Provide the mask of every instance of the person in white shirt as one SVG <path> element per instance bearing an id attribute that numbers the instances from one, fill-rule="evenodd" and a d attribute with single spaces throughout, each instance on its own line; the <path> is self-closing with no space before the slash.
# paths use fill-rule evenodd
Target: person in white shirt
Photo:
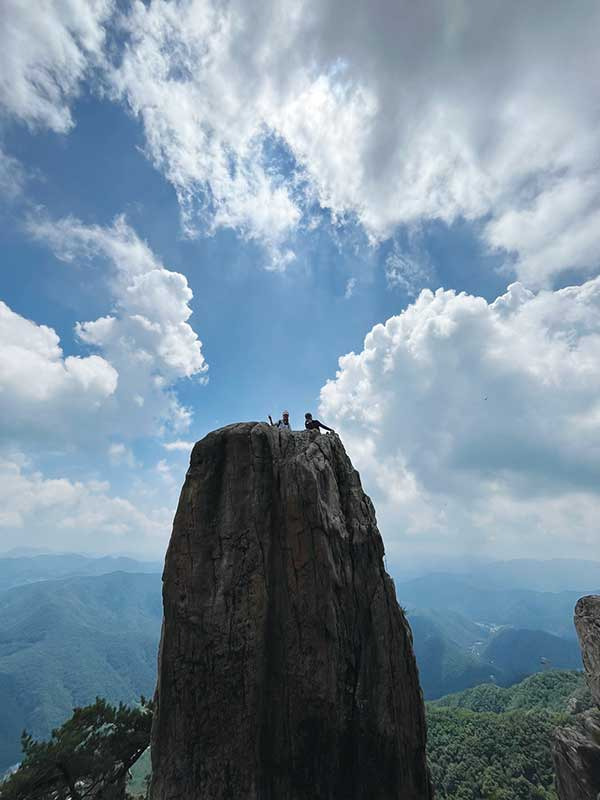
<path id="1" fill-rule="evenodd" d="M 274 423 L 270 415 L 268 416 L 271 425 L 276 427 L 280 429 L 291 431 L 291 425 L 289 419 L 289 413 L 286 409 L 282 413 L 282 419 L 278 420 L 278 422 Z"/>

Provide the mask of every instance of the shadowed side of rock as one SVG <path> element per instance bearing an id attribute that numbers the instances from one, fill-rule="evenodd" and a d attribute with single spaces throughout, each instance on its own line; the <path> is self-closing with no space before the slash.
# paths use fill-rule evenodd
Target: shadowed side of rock
<path id="1" fill-rule="evenodd" d="M 575 625 L 579 638 L 587 681 L 594 701 L 597 707 L 578 716 L 572 725 L 556 730 L 553 751 L 557 792 L 560 800 L 597 800 L 600 796 L 600 707 L 600 596 L 586 596 L 579 600 L 575 609 Z"/>
<path id="2" fill-rule="evenodd" d="M 195 445 L 175 520 L 164 571 L 164 617 L 152 751 L 154 800 L 209 798 L 215 800 L 427 800 L 432 796 L 425 759 L 425 719 L 410 631 L 383 565 L 383 547 L 373 509 L 338 437 L 309 432 L 286 433 L 259 423 L 243 423 L 215 431 Z"/>

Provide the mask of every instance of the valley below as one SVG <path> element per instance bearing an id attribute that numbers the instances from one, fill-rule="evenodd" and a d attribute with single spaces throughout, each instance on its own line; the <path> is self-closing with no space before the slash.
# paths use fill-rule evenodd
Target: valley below
<path id="1" fill-rule="evenodd" d="M 552 798 L 548 739 L 552 728 L 575 707 L 586 702 L 581 660 L 571 616 L 578 596 L 600 588 L 600 564 L 540 562 L 507 562 L 489 568 L 495 575 L 436 573 L 396 583 L 397 597 L 410 619 L 422 687 L 428 707 L 430 760 L 439 798 L 463 798 L 457 788 L 478 772 L 502 786 L 510 785 L 510 747 L 497 752 L 498 742 L 521 742 L 527 757 L 539 766 L 539 774 L 527 773 L 540 792 L 513 796 Z M 162 612 L 160 565 L 124 559 L 93 559 L 69 555 L 0 558 L 0 702 L 4 711 L 0 723 L 0 769 L 6 770 L 19 761 L 22 729 L 41 739 L 68 717 L 74 707 L 92 702 L 97 697 L 133 703 L 142 695 L 153 695 Z M 471 752 L 459 768 L 450 752 Z M 486 759 L 496 761 L 495 772 L 486 771 Z M 528 579 L 536 588 L 526 588 Z"/>

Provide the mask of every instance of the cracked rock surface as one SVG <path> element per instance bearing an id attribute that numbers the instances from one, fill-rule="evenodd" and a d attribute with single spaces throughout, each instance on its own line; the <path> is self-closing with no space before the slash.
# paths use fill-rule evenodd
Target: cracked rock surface
<path id="1" fill-rule="evenodd" d="M 259 423 L 240 423 L 215 431 L 195 445 L 176 515 L 163 576 L 164 616 L 152 744 L 152 800 L 429 800 L 432 796 L 425 758 L 425 718 L 410 630 L 383 564 L 383 546 L 372 505 L 338 437 L 313 431 L 287 432 Z"/>
<path id="2" fill-rule="evenodd" d="M 582 657 L 586 674 L 586 678 L 595 704 L 600 707 L 600 596 L 592 595 L 583 597 L 577 602 L 574 619 L 582 653 Z"/>
<path id="3" fill-rule="evenodd" d="M 553 746 L 553 755 L 557 792 L 560 800 L 600 800 L 600 710 L 596 708 L 576 717 L 573 725 L 556 730 Z M 591 596 L 582 597 L 576 604 L 574 620 L 581 648 L 586 677 L 595 704 L 600 707 L 600 596 Z"/>

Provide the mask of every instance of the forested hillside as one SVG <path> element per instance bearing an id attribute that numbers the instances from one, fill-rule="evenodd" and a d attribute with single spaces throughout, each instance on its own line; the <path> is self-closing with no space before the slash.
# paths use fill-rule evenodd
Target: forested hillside
<path id="1" fill-rule="evenodd" d="M 112 701 L 134 701 L 142 694 L 152 696 L 155 682 L 157 650 L 162 612 L 159 574 L 118 573 L 35 583 L 0 593 L 0 769 L 6 768 L 20 759 L 20 733 L 25 726 L 35 736 L 47 736 L 51 728 L 63 722 L 75 705 L 91 703 L 98 694 Z"/>
<path id="2" fill-rule="evenodd" d="M 483 683 L 491 683 L 507 687 L 533 673 L 553 669 L 578 669 L 582 667 L 580 652 L 575 639 L 556 636 L 545 631 L 506 627 L 500 628 L 470 621 L 453 610 L 408 608 L 407 612 L 413 633 L 415 653 L 419 667 L 421 683 L 426 699 L 433 699 Z"/>
<path id="3" fill-rule="evenodd" d="M 137 574 L 130 572 L 94 575 L 117 564 L 143 570 L 153 567 L 126 560 L 94 559 L 68 554 L 64 556 L 0 559 L 0 581 L 24 584 L 0 593 L 0 771 L 16 762 L 20 757 L 19 738 L 24 725 L 36 736 L 47 736 L 51 728 L 67 719 L 74 705 L 91 702 L 98 694 L 112 701 L 133 701 L 142 693 L 150 696 L 154 690 L 158 641 L 162 614 L 160 574 Z M 579 665 L 579 654 L 574 638 L 557 637 L 541 631 L 500 628 L 468 618 L 454 609 L 439 608 L 408 608 L 421 680 L 426 699 L 438 698 L 464 688 L 465 692 L 445 697 L 430 706 L 432 715 L 443 710 L 499 713 L 532 711 L 557 713 L 565 711 L 563 700 L 583 692 L 580 674 L 552 669 L 558 666 Z M 538 585 L 556 586 L 556 565 L 552 564 L 547 579 L 537 561 L 536 578 Z M 431 725 L 433 744 L 455 717 L 435 717 Z M 507 571 L 521 575 L 520 562 L 509 562 L 509 567 L 498 567 L 496 579 Z M 556 618 L 560 627 L 568 628 L 572 616 L 572 608 Z M 48 581 L 47 575 L 71 573 L 83 570 L 88 574 Z M 527 672 L 542 671 L 518 685 L 504 689 Z M 428 599 L 448 598 L 447 587 Z M 510 719 L 498 729 L 510 736 Z M 430 578 L 422 578 L 421 586 L 431 585 Z M 556 595 L 550 595 L 550 606 L 555 605 Z M 474 607 L 477 589 L 471 587 Z M 574 580 L 567 569 L 566 580 Z"/>
<path id="4" fill-rule="evenodd" d="M 428 704 L 428 746 L 429 760 L 438 800 L 556 800 L 551 753 L 551 741 L 554 729 L 568 719 L 568 711 L 572 709 L 583 710 L 590 702 L 582 672 L 552 671 L 533 676 L 511 688 L 501 688 L 494 685 L 482 685 Z"/>

